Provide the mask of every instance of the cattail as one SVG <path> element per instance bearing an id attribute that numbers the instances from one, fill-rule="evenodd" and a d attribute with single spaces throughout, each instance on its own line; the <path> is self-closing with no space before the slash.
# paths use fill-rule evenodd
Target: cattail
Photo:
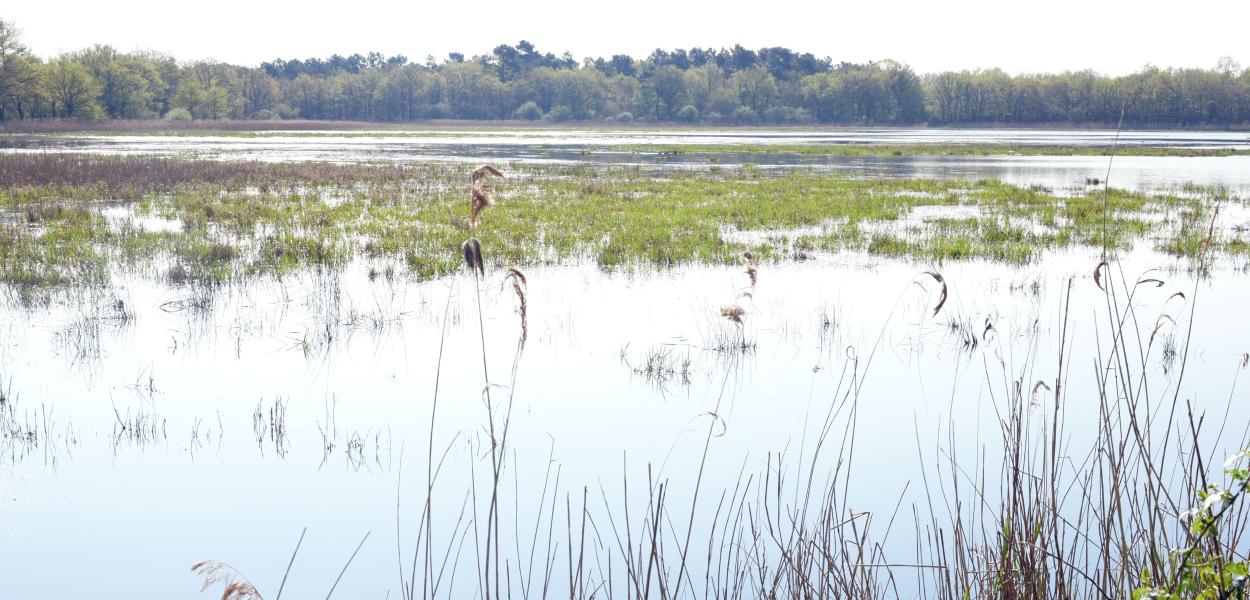
<path id="1" fill-rule="evenodd" d="M 753 290 L 756 286 L 757 280 L 757 272 L 755 267 L 749 264 L 748 265 L 744 272 L 748 277 L 750 282 L 750 286 Z"/>
<path id="2" fill-rule="evenodd" d="M 742 318 L 745 314 L 745 310 L 740 306 L 735 304 L 736 305 L 725 306 L 720 309 L 721 316 L 731 321 L 740 325 L 743 324 Z"/>
<path id="3" fill-rule="evenodd" d="M 744 264 L 748 265 L 752 264 L 754 259 L 753 254 L 749 251 L 744 251 L 740 256 L 740 261 Z"/>
<path id="4" fill-rule="evenodd" d="M 480 242 L 475 238 L 471 238 L 462 244 L 462 250 L 466 264 L 472 271 L 484 276 L 484 267 Z"/>

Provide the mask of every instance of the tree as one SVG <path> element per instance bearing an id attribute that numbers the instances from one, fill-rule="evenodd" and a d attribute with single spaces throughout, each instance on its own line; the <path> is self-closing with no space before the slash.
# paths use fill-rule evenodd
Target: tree
<path id="1" fill-rule="evenodd" d="M 676 113 L 679 108 L 685 89 L 683 74 L 677 67 L 670 65 L 665 65 L 655 69 L 650 79 L 659 103 L 657 107 L 658 113 L 657 117 L 663 120 L 671 119 Z"/>
<path id="2" fill-rule="evenodd" d="M 48 88 L 54 116 L 69 118 L 93 119 L 102 115 L 96 99 L 100 93 L 100 87 L 92 78 L 88 70 L 80 64 L 66 57 L 62 57 L 49 65 L 48 80 Z"/>
<path id="3" fill-rule="evenodd" d="M 174 105 L 188 110 L 195 119 L 219 119 L 241 115 L 245 102 L 239 93 L 241 89 L 240 79 L 233 69 L 219 63 L 207 62 L 198 62 L 188 67 L 175 92 Z"/>
<path id="4" fill-rule="evenodd" d="M 635 77 L 637 73 L 635 67 L 633 59 L 627 55 L 613 55 L 609 63 L 613 71 L 611 74 L 618 74 L 630 77 Z"/>
<path id="5" fill-rule="evenodd" d="M 7 120 L 10 112 L 15 112 L 18 118 L 24 118 L 28 103 L 23 103 L 23 99 L 30 97 L 39 83 L 37 64 L 21 41 L 19 32 L 15 25 L 0 19 L 0 121 Z"/>
<path id="6" fill-rule="evenodd" d="M 160 77 L 153 70 L 149 74 L 149 68 L 143 62 L 118 52 L 110 46 L 98 45 L 73 54 L 74 59 L 85 67 L 100 86 L 99 103 L 107 117 L 135 119 L 152 116 L 151 104 L 154 96 L 150 88 L 149 82 Z"/>
<path id="7" fill-rule="evenodd" d="M 241 90 L 244 103 L 244 116 L 255 116 L 260 110 L 273 110 L 279 92 L 276 80 L 264 69 L 244 69 L 241 78 Z"/>
<path id="8" fill-rule="evenodd" d="M 692 104 L 698 111 L 703 112 L 708 108 L 708 103 L 712 95 L 724 85 L 724 75 L 720 68 L 714 64 L 704 64 L 704 65 L 688 70 L 683 74 L 686 91 Z"/>
<path id="9" fill-rule="evenodd" d="M 774 77 L 763 67 L 758 66 L 736 72 L 730 79 L 730 86 L 736 90 L 742 105 L 749 108 L 758 115 L 764 111 L 777 93 L 777 88 Z"/>

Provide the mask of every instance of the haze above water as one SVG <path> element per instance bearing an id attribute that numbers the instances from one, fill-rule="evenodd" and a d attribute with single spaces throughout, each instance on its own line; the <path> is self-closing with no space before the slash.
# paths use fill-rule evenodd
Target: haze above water
<path id="1" fill-rule="evenodd" d="M 33 311 L 9 306 L 0 311 L 0 387 L 9 406 L 40 438 L 37 445 L 9 441 L 0 450 L 0 567 L 7 597 L 116 597 L 131 593 L 138 577 L 150 597 L 196 597 L 198 579 L 187 570 L 196 559 L 231 562 L 264 589 L 275 589 L 302 528 L 309 529 L 285 592 L 294 599 L 324 593 L 362 535 L 372 532 L 339 587 L 345 597 L 399 597 L 395 546 L 416 537 L 432 397 L 438 377 L 440 408 L 433 444 L 449 449 L 440 483 L 445 507 L 461 506 L 487 444 L 475 285 L 470 275 L 417 283 L 366 278 L 364 265 L 353 264 L 341 275 L 312 273 L 230 289 L 201 311 L 188 291 L 127 275 L 78 302 Z M 1080 248 L 1046 254 L 1026 268 L 976 261 L 929 265 L 857 254 L 823 254 L 805 262 L 761 265 L 742 328 L 718 314 L 749 284 L 740 268 L 692 266 L 656 271 L 605 273 L 590 265 L 527 270 L 529 332 L 522 352 L 516 353 L 520 326 L 512 293 L 490 272 L 480 290 L 494 402 L 513 398 L 514 471 L 505 478 L 517 498 L 539 498 L 551 465 L 559 469 L 562 494 L 620 495 L 622 478 L 672 480 L 675 502 L 687 501 L 709 422 L 718 421 L 704 482 L 707 489 L 733 488 L 741 471 L 760 472 L 783 451 L 797 463 L 810 454 L 819 423 L 858 384 L 852 505 L 886 520 L 901 502 L 899 529 L 912 530 L 910 506 L 926 502 L 918 479 L 941 449 L 974 465 L 1001 444 L 999 423 L 1011 380 L 1052 379 L 1068 306 L 1068 348 L 1079 349 L 1067 375 L 1069 412 L 1092 411 L 1088 424 L 1072 418 L 1067 431 L 1076 450 L 1092 433 L 1098 375 L 1088 368 L 1108 309 L 1092 275 L 1099 251 Z M 955 130 L 550 131 L 473 129 L 461 131 L 272 133 L 251 136 L 45 135 L 0 137 L 0 148 L 10 152 L 79 152 L 290 161 L 588 162 L 693 169 L 753 164 L 776 169 L 830 169 L 867 177 L 987 178 L 1064 190 L 1107 175 L 1106 157 L 997 156 L 836 157 L 725 153 L 670 156 L 611 149 L 622 144 L 1001 143 L 1081 146 L 1110 144 L 1115 132 Z M 1147 357 L 1150 386 L 1174 392 L 1218 424 L 1202 432 L 1209 444 L 1232 450 L 1244 438 L 1250 405 L 1233 384 L 1248 343 L 1243 310 L 1250 278 L 1227 263 L 1196 284 L 1186 262 L 1139 248 L 1122 258 L 1108 277 L 1133 288 L 1138 320 L 1164 323 Z M 1111 185 L 1151 191 L 1215 185 L 1250 194 L 1250 156 L 1215 158 L 1119 157 L 1111 169 Z M 1245 133 L 1124 132 L 1119 143 L 1200 148 L 1247 148 Z M 1182 381 L 1171 362 L 1191 323 L 1191 358 Z M 921 271 L 939 269 L 950 286 L 948 300 L 936 317 L 937 288 Z M 522 500 L 516 506 L 524 530 L 537 510 Z M 914 555 L 910 533 L 892 543 L 903 557 Z M 734 340 L 750 343 L 746 352 L 726 349 Z M 1133 286 L 1143 276 L 1164 284 Z"/>

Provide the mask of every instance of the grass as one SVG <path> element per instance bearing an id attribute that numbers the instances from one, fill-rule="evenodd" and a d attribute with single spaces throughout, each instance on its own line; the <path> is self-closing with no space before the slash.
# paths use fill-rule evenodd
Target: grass
<path id="1" fill-rule="evenodd" d="M 480 234 L 488 263 L 524 266 L 592 261 L 605 269 L 663 268 L 692 263 L 729 264 L 746 250 L 771 263 L 822 252 L 854 251 L 926 262 L 977 259 L 1027 264 L 1048 248 L 1107 245 L 1117 251 L 1142 243 L 1181 257 L 1195 257 L 1215 205 L 1241 201 L 1220 190 L 1186 190 L 1180 195 L 1158 195 L 1112 190 L 1107 198 L 1108 230 L 1103 232 L 1103 195 L 1088 185 L 1069 196 L 992 181 L 872 180 L 809 171 L 775 175 L 751 167 L 702 173 L 646 171 L 637 167 L 516 167 L 498 187 L 498 205 L 485 211 Z M 456 250 L 469 233 L 466 175 L 458 165 L 298 164 L 69 155 L 5 155 L 0 162 L 0 283 L 26 301 L 57 287 L 106 284 L 118 271 L 136 271 L 177 284 L 216 286 L 258 277 L 279 277 L 305 269 L 337 270 L 361 260 L 373 271 L 399 272 L 418 279 L 446 276 L 459 265 Z M 1237 233 L 1214 240 L 1216 250 L 1243 255 L 1248 247 Z M 122 208 L 128 218 L 107 220 L 103 210 Z M 911 212 L 920 206 L 933 214 L 921 218 Z"/>

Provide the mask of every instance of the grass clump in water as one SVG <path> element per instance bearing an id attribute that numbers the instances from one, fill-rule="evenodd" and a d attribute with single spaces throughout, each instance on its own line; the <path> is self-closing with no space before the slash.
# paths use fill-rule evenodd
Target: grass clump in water
<path id="1" fill-rule="evenodd" d="M 489 261 L 522 266 L 592 262 L 605 269 L 664 268 L 690 263 L 729 264 L 746 250 L 766 261 L 811 257 L 812 253 L 851 251 L 929 262 L 974 259 L 1028 263 L 1043 249 L 1085 245 L 1122 250 L 1144 241 L 1177 256 L 1195 256 L 1213 205 L 1233 201 L 1226 193 L 1203 199 L 1196 189 L 1174 196 L 1111 190 L 1106 194 L 1081 187 L 1061 194 L 1039 187 L 1025 188 L 994 181 L 860 179 L 843 175 L 803 171 L 775 174 L 753 167 L 694 173 L 580 165 L 569 167 L 514 167 L 494 192 L 499 204 L 482 215 L 481 242 L 492 249 Z M 457 265 L 451 253 L 470 229 L 468 183 L 458 165 L 280 165 L 147 158 L 62 155 L 52 157 L 0 156 L 0 172 L 17 174 L 0 186 L 0 280 L 14 288 L 106 283 L 114 272 L 154 272 L 175 282 L 224 283 L 252 277 L 281 276 L 302 269 L 341 269 L 357 258 L 402 268 L 418 279 L 448 275 Z M 1244 247 L 1235 235 L 1214 240 L 1214 248 L 1234 253 Z M 121 206 L 131 221 L 111 222 L 101 211 Z M 153 229 L 140 223 L 146 219 L 170 225 Z"/>

